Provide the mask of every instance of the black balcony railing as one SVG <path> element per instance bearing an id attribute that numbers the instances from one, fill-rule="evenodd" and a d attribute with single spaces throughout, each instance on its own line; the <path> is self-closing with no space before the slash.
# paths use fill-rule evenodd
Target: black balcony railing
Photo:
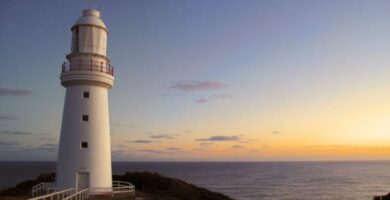
<path id="1" fill-rule="evenodd" d="M 94 60 L 76 60 L 78 61 L 64 62 L 62 65 L 62 73 L 66 72 L 75 71 L 91 71 L 100 72 L 108 74 L 112 76 L 114 76 L 114 67 L 109 63 L 93 61 Z"/>

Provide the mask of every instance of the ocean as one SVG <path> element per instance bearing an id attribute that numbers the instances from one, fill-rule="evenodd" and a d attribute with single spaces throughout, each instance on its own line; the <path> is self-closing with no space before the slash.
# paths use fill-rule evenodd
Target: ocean
<path id="1" fill-rule="evenodd" d="M 371 199 L 375 195 L 386 194 L 390 192 L 390 161 L 340 161 L 336 162 L 113 162 L 113 174 L 122 174 L 128 171 L 150 171 L 157 172 L 166 176 L 178 178 L 193 184 L 204 187 L 213 191 L 220 192 L 228 195 L 237 200 L 276 200 L 280 199 L 291 200 L 355 200 Z M 0 188 L 12 186 L 24 180 L 35 178 L 42 172 L 55 172 L 55 162 L 9 162 L 4 161 L 0 163 Z"/>

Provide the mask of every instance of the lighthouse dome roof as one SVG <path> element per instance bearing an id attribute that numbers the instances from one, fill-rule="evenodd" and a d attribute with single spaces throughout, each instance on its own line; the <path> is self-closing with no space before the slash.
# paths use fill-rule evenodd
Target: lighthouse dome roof
<path id="1" fill-rule="evenodd" d="M 76 22 L 73 27 L 80 25 L 92 25 L 100 27 L 105 29 L 105 30 L 107 29 L 103 21 L 101 20 L 99 11 L 94 9 L 87 9 L 83 10 L 83 16 L 79 18 Z"/>

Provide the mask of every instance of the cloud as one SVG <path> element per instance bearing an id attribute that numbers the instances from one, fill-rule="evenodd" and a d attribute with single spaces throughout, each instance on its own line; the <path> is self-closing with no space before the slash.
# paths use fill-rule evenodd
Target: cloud
<path id="1" fill-rule="evenodd" d="M 14 116 L 4 115 L 0 114 L 0 120 L 17 120 L 18 118 Z"/>
<path id="2" fill-rule="evenodd" d="M 212 142 L 201 142 L 200 144 L 199 142 L 199 146 L 206 147 L 207 148 L 213 144 Z"/>
<path id="3" fill-rule="evenodd" d="M 155 135 L 151 135 L 148 137 L 155 139 L 174 139 L 174 135 L 166 134 L 157 134 Z"/>
<path id="4" fill-rule="evenodd" d="M 239 141 L 236 143 L 253 143 L 258 141 L 260 140 L 254 139 L 248 139 L 246 140 Z"/>
<path id="5" fill-rule="evenodd" d="M 206 103 L 210 100 L 206 98 L 198 98 L 193 101 L 199 104 L 201 104 Z"/>
<path id="6" fill-rule="evenodd" d="M 224 98 L 224 99 L 228 98 L 232 98 L 232 95 L 226 94 L 215 94 L 210 96 L 212 97 L 210 98 Z"/>
<path id="7" fill-rule="evenodd" d="M 120 123 L 113 123 L 113 125 L 111 126 L 116 127 L 121 128 L 119 127 L 128 128 L 132 128 L 136 126 L 127 124 Z"/>
<path id="8" fill-rule="evenodd" d="M 206 103 L 211 101 L 213 99 L 225 99 L 232 98 L 232 96 L 227 94 L 213 94 L 215 95 L 211 95 L 207 97 L 201 97 L 194 99 L 194 102 L 200 104 Z"/>
<path id="9" fill-rule="evenodd" d="M 275 135 L 282 133 L 279 131 L 273 131 L 272 134 Z"/>
<path id="10" fill-rule="evenodd" d="M 128 146 L 127 145 L 119 144 L 121 145 L 117 145 L 113 146 L 113 148 L 122 149 L 128 149 Z M 131 142 L 133 141 L 128 141 Z"/>
<path id="11" fill-rule="evenodd" d="M 209 151 L 207 149 L 203 148 L 193 148 L 192 151 Z"/>
<path id="12" fill-rule="evenodd" d="M 240 140 L 240 137 L 238 136 L 226 136 L 219 135 L 215 136 L 212 136 L 208 138 L 202 139 L 197 139 L 194 141 L 216 141 L 214 142 L 221 141 L 236 141 Z"/>
<path id="13" fill-rule="evenodd" d="M 0 96 L 27 96 L 32 94 L 32 91 L 25 89 L 14 89 L 0 88 Z"/>
<path id="14" fill-rule="evenodd" d="M 176 153 L 180 154 L 185 152 L 182 148 L 172 147 L 168 147 L 170 148 L 166 148 L 166 153 Z"/>
<path id="15" fill-rule="evenodd" d="M 0 141 L 0 146 L 16 146 L 20 144 L 16 142 L 4 142 Z"/>
<path id="16" fill-rule="evenodd" d="M 0 131 L 0 134 L 13 135 L 30 135 L 33 133 L 29 132 L 25 132 L 13 131 Z"/>
<path id="17" fill-rule="evenodd" d="M 154 142 L 151 140 L 135 140 L 133 141 L 129 141 L 132 143 L 146 144 Z"/>
<path id="18" fill-rule="evenodd" d="M 182 148 L 170 147 L 171 148 L 166 148 L 166 150 L 171 151 L 182 151 L 183 149 Z"/>
<path id="19" fill-rule="evenodd" d="M 206 81 L 181 81 L 173 83 L 170 87 L 170 89 L 184 92 L 188 92 L 207 91 L 211 91 L 220 90 L 226 88 L 228 85 L 224 83 L 216 81 L 210 80 Z"/>
<path id="20" fill-rule="evenodd" d="M 44 136 L 39 136 L 41 137 L 35 137 L 36 140 L 41 140 L 42 142 L 42 140 L 50 142 L 54 142 L 58 140 L 57 139 Z"/>
<path id="21" fill-rule="evenodd" d="M 162 154 L 166 153 L 166 152 L 158 150 L 146 149 L 142 149 L 137 151 L 142 152 L 156 154 Z"/>
<path id="22" fill-rule="evenodd" d="M 56 153 L 58 149 L 58 145 L 56 144 L 43 144 L 38 147 L 34 147 L 25 149 L 20 150 L 22 151 L 25 152 L 43 152 L 52 153 Z"/>
<path id="23" fill-rule="evenodd" d="M 232 149 L 245 149 L 245 147 L 241 145 L 234 145 L 233 144 Z"/>
<path id="24" fill-rule="evenodd" d="M 121 149 L 117 149 L 119 150 L 112 150 L 112 156 L 120 156 L 126 154 L 126 151 Z"/>
<path id="25" fill-rule="evenodd" d="M 52 148 L 58 148 L 58 144 L 54 144 L 49 143 L 47 144 L 40 145 L 43 147 Z"/>

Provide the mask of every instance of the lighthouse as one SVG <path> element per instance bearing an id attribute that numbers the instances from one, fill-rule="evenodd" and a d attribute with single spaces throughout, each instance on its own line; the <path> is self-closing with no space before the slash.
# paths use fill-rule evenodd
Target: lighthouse
<path id="1" fill-rule="evenodd" d="M 62 86 L 66 88 L 66 92 L 64 104 L 57 165 L 56 180 L 56 188 L 60 189 L 67 188 L 74 188 L 78 191 L 89 188 L 91 194 L 97 194 L 110 193 L 112 190 L 112 179 L 111 156 L 108 99 L 108 90 L 113 86 L 114 76 L 114 70 L 106 53 L 107 49 L 107 39 L 108 31 L 100 16 L 100 12 L 93 9 L 87 9 L 82 12 L 82 15 L 71 28 L 72 35 L 71 48 L 71 52 L 66 56 L 67 62 L 63 63 L 60 78 Z"/>

